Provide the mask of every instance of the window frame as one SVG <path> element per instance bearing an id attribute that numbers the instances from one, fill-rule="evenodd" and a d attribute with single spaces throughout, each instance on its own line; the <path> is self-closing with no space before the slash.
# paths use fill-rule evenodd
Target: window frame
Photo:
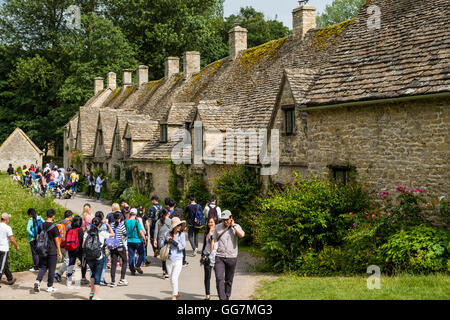
<path id="1" fill-rule="evenodd" d="M 284 115 L 284 120 L 283 118 L 284 123 L 284 127 L 283 134 L 286 136 L 294 136 L 296 131 L 295 122 L 295 106 L 293 105 L 285 105 L 287 106 L 282 106 L 282 108 Z M 288 131 L 289 126 L 290 127 L 290 131 Z M 291 115 L 290 117 L 288 116 Z M 287 124 L 289 123 L 290 125 Z"/>

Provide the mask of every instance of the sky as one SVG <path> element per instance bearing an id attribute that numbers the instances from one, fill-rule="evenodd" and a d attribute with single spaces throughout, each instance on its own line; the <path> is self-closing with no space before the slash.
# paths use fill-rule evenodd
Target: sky
<path id="1" fill-rule="evenodd" d="M 299 5 L 297 0 L 225 0 L 224 7 L 224 13 L 226 18 L 229 15 L 238 13 L 241 7 L 250 6 L 254 8 L 258 11 L 263 12 L 266 18 L 275 19 L 276 15 L 278 21 L 282 21 L 284 25 L 292 29 L 292 10 Z M 331 4 L 333 0 L 310 0 L 308 4 L 316 7 L 318 13 L 322 12 L 327 5 Z"/>

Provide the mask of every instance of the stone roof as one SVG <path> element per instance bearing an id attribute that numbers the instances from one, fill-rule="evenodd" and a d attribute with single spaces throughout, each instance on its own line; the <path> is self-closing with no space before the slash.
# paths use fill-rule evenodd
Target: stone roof
<path id="1" fill-rule="evenodd" d="M 205 129 L 216 129 L 221 131 L 225 131 L 234 127 L 235 118 L 239 110 L 239 106 L 230 106 L 225 108 L 211 103 L 200 103 L 197 109 L 199 117 L 202 122 Z"/>
<path id="2" fill-rule="evenodd" d="M 332 104 L 356 101 L 389 98 L 445 92 L 450 91 L 450 26 L 450 4 L 448 0 L 419 1 L 415 0 L 374 0 L 368 2 L 362 9 L 338 45 L 334 54 L 330 56 L 305 102 L 309 105 Z M 370 5 L 378 5 L 381 11 L 381 29 L 368 30 L 369 15 L 366 7 Z"/>
<path id="3" fill-rule="evenodd" d="M 137 160 L 170 160 L 173 148 L 180 142 L 176 141 L 170 141 L 167 143 L 161 143 L 156 141 L 152 143 L 149 143 L 141 150 L 137 153 L 131 156 L 130 159 Z"/>
<path id="4" fill-rule="evenodd" d="M 80 128 L 81 137 L 79 137 L 77 132 L 77 139 L 80 139 L 81 150 L 84 156 L 88 156 L 89 157 L 93 156 L 94 151 L 94 147 L 97 129 L 98 117 L 100 109 L 92 107 L 80 107 L 78 124 Z"/>
<path id="5" fill-rule="evenodd" d="M 99 121 L 101 125 L 103 137 L 103 143 L 106 154 L 110 154 L 112 146 L 117 116 L 121 110 L 109 109 L 100 109 L 99 116 Z"/>
<path id="6" fill-rule="evenodd" d="M 289 83 L 290 88 L 294 99 L 296 104 L 300 105 L 305 103 L 305 97 L 311 88 L 314 84 L 318 71 L 317 69 L 303 68 L 299 68 L 295 69 L 284 69 L 286 79 Z"/>
<path id="7" fill-rule="evenodd" d="M 196 104 L 192 102 L 190 103 L 176 103 L 172 105 L 169 111 L 167 122 L 168 125 L 182 125 L 184 126 L 186 122 L 192 122 L 194 119 L 196 111 Z"/>
<path id="8" fill-rule="evenodd" d="M 44 152 L 40 150 L 34 142 L 26 135 L 24 131 L 19 128 L 16 128 L 11 134 L 0 146 L 0 152 L 4 149 L 13 138 L 16 135 L 21 135 L 32 147 L 39 155 L 43 155 L 45 153 Z"/>
<path id="9" fill-rule="evenodd" d="M 159 138 L 159 124 L 157 121 L 135 120 L 128 120 L 126 128 L 128 128 L 133 141 L 155 141 L 155 139 Z M 124 130 L 127 132 L 127 129 Z"/>

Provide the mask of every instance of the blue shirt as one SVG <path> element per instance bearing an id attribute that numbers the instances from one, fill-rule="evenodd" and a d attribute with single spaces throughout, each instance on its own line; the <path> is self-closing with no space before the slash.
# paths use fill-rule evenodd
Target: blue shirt
<path id="1" fill-rule="evenodd" d="M 139 220 L 135 219 L 128 219 L 125 221 L 126 233 L 128 238 L 127 242 L 130 243 L 141 243 L 142 239 L 139 232 L 141 230 L 143 230 L 143 227 Z M 136 226 L 136 222 L 138 222 L 137 227 Z"/>
<path id="2" fill-rule="evenodd" d="M 170 251 L 168 259 L 172 261 L 181 260 L 183 259 L 183 250 L 185 249 L 186 245 L 185 235 L 184 232 L 182 232 L 175 235 L 175 239 L 172 239 L 177 242 L 178 242 L 179 246 L 175 247 L 171 245 Z M 168 231 L 167 231 L 164 236 L 160 244 L 161 249 L 165 244 L 165 241 L 168 236 L 170 232 Z"/>

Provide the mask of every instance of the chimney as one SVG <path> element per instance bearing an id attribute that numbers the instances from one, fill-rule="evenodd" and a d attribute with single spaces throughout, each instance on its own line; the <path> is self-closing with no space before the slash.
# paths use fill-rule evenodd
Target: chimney
<path id="1" fill-rule="evenodd" d="M 248 30 L 239 26 L 236 26 L 230 30 L 229 33 L 229 53 L 232 60 L 235 60 L 241 51 L 243 51 L 247 50 L 247 36 Z"/>
<path id="2" fill-rule="evenodd" d="M 137 69 L 137 84 L 138 88 L 141 88 L 143 84 L 148 83 L 149 78 L 148 71 L 149 68 L 148 67 L 144 65 L 140 65 Z"/>
<path id="3" fill-rule="evenodd" d="M 183 57 L 184 75 L 184 79 L 186 79 L 195 74 L 200 72 L 200 53 L 196 51 L 193 51 L 189 52 L 185 52 Z"/>
<path id="4" fill-rule="evenodd" d="M 133 84 L 132 79 L 132 70 L 126 69 L 123 72 L 123 86 L 131 86 Z"/>
<path id="5" fill-rule="evenodd" d="M 293 31 L 294 37 L 299 37 L 303 38 L 308 31 L 316 27 L 316 8 L 311 5 L 302 5 L 293 10 Z M 300 4 L 303 1 L 299 1 Z"/>
<path id="6" fill-rule="evenodd" d="M 112 72 L 109 72 L 107 76 L 107 84 L 108 88 L 114 91 L 117 87 L 116 77 L 116 73 Z"/>
<path id="7" fill-rule="evenodd" d="M 165 79 L 169 79 L 171 76 L 179 73 L 179 67 L 180 59 L 177 57 L 167 57 L 165 61 Z"/>
<path id="8" fill-rule="evenodd" d="M 104 78 L 100 77 L 98 77 L 94 79 L 94 95 L 96 95 L 101 91 L 104 89 Z"/>

